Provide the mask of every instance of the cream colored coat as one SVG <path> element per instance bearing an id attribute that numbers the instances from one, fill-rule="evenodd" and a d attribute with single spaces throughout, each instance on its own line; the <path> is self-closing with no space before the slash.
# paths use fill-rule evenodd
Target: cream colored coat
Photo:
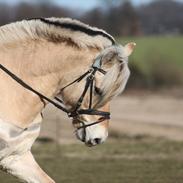
<path id="1" fill-rule="evenodd" d="M 25 21 L 0 28 L 0 63 L 6 67 L 32 87 L 48 97 L 53 98 L 59 94 L 61 88 L 88 70 L 92 64 L 95 57 L 105 48 L 111 46 L 111 42 L 107 38 L 100 35 L 95 37 L 89 36 L 82 32 L 77 32 L 67 31 L 63 29 L 47 26 L 40 21 Z M 40 128 L 41 118 L 40 114 L 44 107 L 44 104 L 37 95 L 25 89 L 5 73 L 0 70 L 0 158 L 0 164 L 12 174 L 29 183 L 53 183 L 53 181 L 43 172 L 35 161 L 30 151 L 32 145 L 39 134 Z M 67 108 L 72 108 L 81 94 L 84 84 L 84 80 L 80 84 L 71 86 L 61 94 Z M 114 81 L 110 84 L 110 75 L 109 73 L 104 82 L 108 86 L 114 86 L 113 90 L 118 94 L 120 85 L 123 90 L 129 76 L 129 72 L 127 62 L 123 65 L 122 76 L 119 76 L 119 70 L 117 66 L 113 67 L 112 73 L 120 78 L 121 85 L 116 79 L 116 86 Z M 132 43 L 125 46 L 123 56 L 128 57 L 132 52 L 134 45 Z M 99 30 L 76 21 L 66 19 L 61 21 L 67 21 L 70 23 L 81 25 L 94 30 Z M 96 76 L 97 79 L 96 84 L 101 87 L 102 76 L 98 73 Z M 106 101 L 105 105 L 101 106 L 102 110 L 106 111 L 110 110 Z M 111 63 L 105 67 L 110 72 Z M 104 125 L 107 131 L 107 121 L 100 125 Z M 45 39 L 45 35 L 50 35 L 49 39 Z M 58 38 L 55 43 L 56 34 Z M 49 20 L 54 22 L 54 19 Z M 44 35 L 39 37 L 40 34 Z"/>

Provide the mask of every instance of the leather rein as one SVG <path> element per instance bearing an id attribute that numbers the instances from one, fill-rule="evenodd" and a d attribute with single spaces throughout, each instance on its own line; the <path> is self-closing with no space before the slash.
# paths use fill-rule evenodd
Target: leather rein
<path id="1" fill-rule="evenodd" d="M 53 100 L 47 97 L 33 88 L 5 67 L 1 64 L 0 65 L 0 69 L 3 71 L 19 84 L 26 89 L 32 92 L 38 96 L 39 96 L 42 102 L 45 103 L 45 101 L 47 101 L 60 110 L 61 110 L 67 114 L 69 118 L 77 119 L 81 125 L 80 127 L 77 127 L 77 131 L 78 130 L 82 128 L 85 129 L 90 126 L 95 125 L 104 121 L 105 120 L 110 119 L 110 113 L 108 112 L 97 110 L 92 108 L 92 102 L 93 90 L 94 86 L 93 86 L 95 75 L 97 71 L 103 73 L 101 74 L 106 74 L 106 70 L 105 72 L 101 67 L 101 61 L 102 59 L 99 55 L 94 61 L 94 62 L 90 69 L 83 74 L 79 77 L 61 89 L 61 91 L 75 83 L 77 83 L 84 79 L 86 76 L 86 81 L 84 89 L 74 108 L 74 110 L 70 111 L 62 105 L 64 102 L 60 99 L 61 98 L 55 97 L 56 102 Z M 102 117 L 98 120 L 89 124 L 85 124 L 85 122 L 80 120 L 77 118 L 81 115 L 95 115 L 100 116 Z M 81 109 L 81 106 L 84 98 L 88 90 L 89 90 L 89 102 L 88 109 Z"/>

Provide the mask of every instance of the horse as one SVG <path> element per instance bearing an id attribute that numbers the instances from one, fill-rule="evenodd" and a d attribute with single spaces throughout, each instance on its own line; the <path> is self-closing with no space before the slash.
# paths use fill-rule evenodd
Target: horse
<path id="1" fill-rule="evenodd" d="M 65 112 L 71 117 L 76 136 L 79 140 L 88 146 L 94 146 L 102 143 L 107 139 L 108 133 L 109 121 L 110 101 L 124 90 L 130 74 L 128 66 L 128 58 L 133 51 L 135 43 L 131 42 L 124 46 L 117 44 L 115 39 L 109 34 L 103 30 L 90 26 L 79 21 L 68 18 L 34 18 L 11 23 L 0 27 L 0 113 L 0 166 L 5 171 L 28 183 L 55 183 L 39 166 L 35 160 L 31 152 L 31 148 L 39 134 L 41 126 L 42 116 L 42 111 L 49 102 L 50 102 Z M 54 97 L 63 103 L 58 104 L 53 101 Z"/>

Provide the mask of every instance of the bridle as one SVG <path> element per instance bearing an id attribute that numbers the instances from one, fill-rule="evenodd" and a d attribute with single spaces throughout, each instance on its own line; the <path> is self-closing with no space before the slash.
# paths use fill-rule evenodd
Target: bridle
<path id="1" fill-rule="evenodd" d="M 95 76 L 96 72 L 99 72 L 103 74 L 106 74 L 106 70 L 105 72 L 101 67 L 102 56 L 100 55 L 98 56 L 97 56 L 89 70 L 87 71 L 79 77 L 72 82 L 66 85 L 66 86 L 61 89 L 61 92 L 66 88 L 70 86 L 75 83 L 77 83 L 84 79 L 86 76 L 86 81 L 84 89 L 73 110 L 68 110 L 64 105 L 63 107 L 63 102 L 60 98 L 56 97 L 55 98 L 56 102 L 53 100 L 47 97 L 41 93 L 34 89 L 20 78 L 13 73 L 1 64 L 0 65 L 0 69 L 3 71 L 23 87 L 40 97 L 41 101 L 44 103 L 46 101 L 50 103 L 60 110 L 61 110 L 67 114 L 69 118 L 77 119 L 81 125 L 82 126 L 77 127 L 77 130 L 83 128 L 86 134 L 85 129 L 90 126 L 95 125 L 104 121 L 105 120 L 110 119 L 110 113 L 108 112 L 97 110 L 93 108 L 92 108 L 94 81 Z M 85 122 L 79 119 L 80 114 L 81 115 L 95 115 L 100 116 L 102 117 L 98 120 L 89 124 L 85 124 Z M 84 97 L 85 97 L 88 90 L 89 90 L 89 102 L 88 109 L 82 109 L 81 107 Z"/>

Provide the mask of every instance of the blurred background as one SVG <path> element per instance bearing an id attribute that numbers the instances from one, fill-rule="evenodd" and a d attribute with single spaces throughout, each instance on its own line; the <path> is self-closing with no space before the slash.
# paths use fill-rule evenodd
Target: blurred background
<path id="1" fill-rule="evenodd" d="M 131 71 L 131 75 L 128 84 L 124 93 L 112 102 L 111 106 L 112 114 L 112 119 L 110 125 L 110 133 L 108 141 L 99 147 L 89 148 L 76 141 L 71 123 L 63 113 L 48 105 L 44 112 L 44 120 L 40 137 L 33 148 L 36 158 L 45 170 L 58 182 L 67 183 L 82 183 L 86 182 L 91 183 L 173 183 L 183 183 L 183 73 L 183 0 L 83 0 L 0 0 L 0 25 L 28 18 L 39 17 L 69 17 L 78 19 L 86 23 L 103 29 L 115 37 L 118 42 L 122 44 L 132 41 L 137 43 L 136 49 L 129 59 L 129 66 Z M 5 183 L 19 182 L 1 172 L 0 179 Z"/>

